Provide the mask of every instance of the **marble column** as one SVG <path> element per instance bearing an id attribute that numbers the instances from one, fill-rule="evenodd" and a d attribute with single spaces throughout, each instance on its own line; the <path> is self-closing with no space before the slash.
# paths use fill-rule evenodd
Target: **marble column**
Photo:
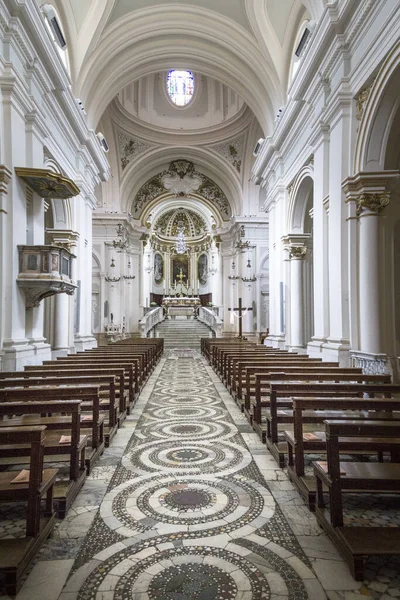
<path id="1" fill-rule="evenodd" d="M 384 313 L 385 280 L 385 258 L 383 229 L 383 210 L 389 205 L 391 197 L 389 186 L 390 181 L 398 178 L 398 171 L 387 171 L 380 173 L 368 172 L 360 173 L 345 180 L 343 184 L 343 189 L 346 195 L 348 203 L 355 203 L 355 215 L 358 220 L 358 315 L 359 323 L 358 348 L 352 348 L 352 354 L 355 364 L 362 366 L 363 371 L 377 373 L 386 371 L 388 349 L 385 342 L 386 317 Z"/>
<path id="2" fill-rule="evenodd" d="M 69 296 L 63 292 L 55 295 L 54 322 L 54 349 L 53 356 L 57 356 L 66 355 L 69 350 Z"/>
<path id="3" fill-rule="evenodd" d="M 307 251 L 307 247 L 303 246 L 290 246 L 290 307 L 291 327 L 290 346 L 292 350 L 302 349 L 305 343 L 304 338 L 304 305 L 303 282 L 303 260 Z"/>

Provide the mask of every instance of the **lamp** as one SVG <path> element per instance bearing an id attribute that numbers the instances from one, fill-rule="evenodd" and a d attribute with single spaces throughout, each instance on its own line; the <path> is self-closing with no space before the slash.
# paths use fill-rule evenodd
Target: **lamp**
<path id="1" fill-rule="evenodd" d="M 123 278 L 126 280 L 131 280 L 135 279 L 135 275 L 127 274 L 129 275 L 123 275 Z M 128 260 L 127 267 L 129 272 L 130 272 L 131 266 L 131 262 L 129 257 Z"/>
<path id="2" fill-rule="evenodd" d="M 177 237 L 175 245 L 175 252 L 180 255 L 184 254 L 189 251 L 189 247 L 187 246 L 185 237 L 184 232 L 184 228 L 182 225 L 178 230 Z"/>
<path id="3" fill-rule="evenodd" d="M 120 281 L 121 277 L 116 277 L 108 274 L 105 276 L 105 280 L 108 282 L 114 283 Z M 111 258 L 110 268 L 115 268 L 115 263 L 114 258 Z"/>

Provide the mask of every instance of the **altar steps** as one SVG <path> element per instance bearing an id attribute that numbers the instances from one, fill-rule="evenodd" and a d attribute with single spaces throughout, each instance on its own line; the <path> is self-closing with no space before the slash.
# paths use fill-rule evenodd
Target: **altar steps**
<path id="1" fill-rule="evenodd" d="M 156 327 L 155 333 L 156 337 L 164 338 L 164 349 L 172 349 L 176 348 L 180 349 L 187 348 L 200 350 L 200 339 L 203 337 L 209 337 L 213 334 L 208 326 L 194 319 L 187 319 L 183 317 L 181 321 L 179 318 L 172 320 L 165 320 Z"/>

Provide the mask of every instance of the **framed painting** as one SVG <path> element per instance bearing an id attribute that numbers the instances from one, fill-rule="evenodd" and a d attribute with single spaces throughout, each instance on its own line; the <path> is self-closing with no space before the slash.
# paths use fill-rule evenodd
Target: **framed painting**
<path id="1" fill-rule="evenodd" d="M 190 286 L 190 267 L 189 258 L 186 256 L 174 256 L 171 260 L 171 285 L 182 283 L 186 287 Z"/>
<path id="2" fill-rule="evenodd" d="M 161 284 L 164 278 L 164 263 L 162 255 L 159 253 L 155 253 L 154 256 L 154 282 L 157 284 Z"/>
<path id="3" fill-rule="evenodd" d="M 201 254 L 198 259 L 198 279 L 200 284 L 202 285 L 206 285 L 208 280 L 208 258 L 207 254 Z"/>

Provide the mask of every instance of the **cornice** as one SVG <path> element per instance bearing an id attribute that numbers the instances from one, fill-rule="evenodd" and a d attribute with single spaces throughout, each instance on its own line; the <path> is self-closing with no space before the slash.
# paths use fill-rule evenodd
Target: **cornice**
<path id="1" fill-rule="evenodd" d="M 198 130 L 194 129 L 189 131 L 172 130 L 147 123 L 128 112 L 118 101 L 114 100 L 107 109 L 114 125 L 127 134 L 139 138 L 148 143 L 163 145 L 207 145 L 219 143 L 227 140 L 239 135 L 247 130 L 254 116 L 249 107 L 245 105 L 234 117 L 217 125 L 207 128 L 203 128 Z"/>

